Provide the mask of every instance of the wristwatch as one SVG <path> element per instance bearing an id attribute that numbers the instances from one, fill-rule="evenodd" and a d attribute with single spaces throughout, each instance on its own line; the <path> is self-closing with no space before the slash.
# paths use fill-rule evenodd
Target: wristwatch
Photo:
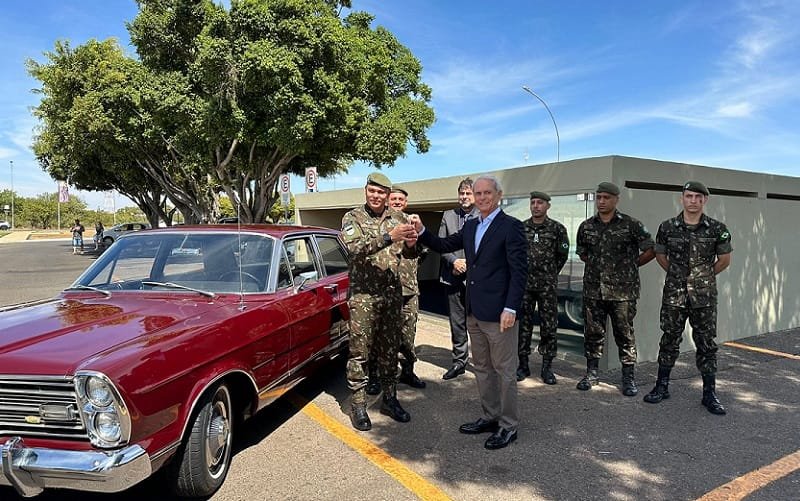
<path id="1" fill-rule="evenodd" d="M 387 232 L 383 234 L 383 240 L 384 242 L 387 246 L 391 244 L 392 242 L 392 238 L 390 233 L 388 232 Z"/>

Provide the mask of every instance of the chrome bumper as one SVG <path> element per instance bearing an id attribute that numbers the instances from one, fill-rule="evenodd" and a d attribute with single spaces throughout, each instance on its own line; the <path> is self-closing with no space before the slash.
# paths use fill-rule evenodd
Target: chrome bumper
<path id="1" fill-rule="evenodd" d="M 0 485 L 13 486 L 22 497 L 30 497 L 40 494 L 44 488 L 63 488 L 96 492 L 117 492 L 132 486 L 150 476 L 152 472 L 150 458 L 144 449 L 138 445 L 132 445 L 120 450 L 104 452 L 98 451 L 75 451 L 25 447 L 22 438 L 16 436 L 6 441 L 2 446 L 2 474 L 0 474 Z"/>

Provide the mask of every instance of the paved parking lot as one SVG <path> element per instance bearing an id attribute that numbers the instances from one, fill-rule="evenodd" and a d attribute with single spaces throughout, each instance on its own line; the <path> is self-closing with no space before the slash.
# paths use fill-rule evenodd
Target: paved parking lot
<path id="1" fill-rule="evenodd" d="M 354 432 L 344 411 L 350 406 L 341 364 L 331 364 L 237 431 L 236 452 L 228 479 L 213 500 L 288 499 L 438 499 L 493 500 L 522 499 L 569 500 L 700 499 L 799 500 L 800 493 L 800 329 L 771 333 L 740 340 L 737 346 L 723 346 L 720 352 L 719 395 L 729 412 L 727 416 L 713 416 L 700 405 L 701 385 L 691 353 L 682 355 L 674 372 L 670 400 L 654 405 L 620 395 L 618 370 L 603 373 L 601 385 L 589 392 L 576 391 L 575 384 L 582 374 L 583 361 L 571 355 L 555 365 L 560 384 L 548 387 L 536 379 L 528 379 L 519 385 L 522 422 L 519 439 L 505 450 L 487 451 L 482 445 L 485 438 L 458 434 L 458 424 L 479 417 L 476 386 L 471 372 L 450 382 L 440 378 L 450 362 L 448 328 L 445 318 L 424 316 L 418 328 L 419 374 L 429 385 L 422 391 L 400 386 L 399 398 L 412 415 L 411 423 L 399 424 L 378 413 L 378 396 L 370 408 L 374 429 L 367 433 Z M 49 296 L 69 284 L 94 256 L 71 256 L 69 242 L 0 244 L 0 271 L 4 274 L 0 305 Z M 40 499 L 120 499 L 165 498 L 157 477 L 116 496 L 51 492 Z M 636 375 L 644 394 L 655 380 L 656 365 L 640 364 Z M 0 499 L 18 499 L 13 490 L 0 488 Z M 538 372 L 539 360 L 536 356 L 533 369 Z"/>

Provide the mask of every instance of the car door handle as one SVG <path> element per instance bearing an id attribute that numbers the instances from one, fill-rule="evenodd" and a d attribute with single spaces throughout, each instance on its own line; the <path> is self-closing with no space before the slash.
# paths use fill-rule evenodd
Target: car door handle
<path id="1" fill-rule="evenodd" d="M 324 288 L 327 291 L 332 294 L 334 294 L 336 293 L 338 289 L 338 285 L 336 284 L 331 284 L 329 285 L 325 285 Z"/>

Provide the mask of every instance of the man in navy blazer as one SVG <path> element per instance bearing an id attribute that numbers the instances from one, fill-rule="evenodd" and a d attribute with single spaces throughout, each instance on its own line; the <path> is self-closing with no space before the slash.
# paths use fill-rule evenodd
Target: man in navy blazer
<path id="1" fill-rule="evenodd" d="M 521 309 L 527 274 L 527 244 L 522 222 L 502 212 L 499 206 L 502 195 L 502 188 L 497 178 L 488 174 L 477 177 L 473 185 L 476 206 L 480 212 L 480 217 L 466 221 L 462 230 L 442 239 L 425 229 L 417 216 L 410 218 L 420 235 L 419 242 L 441 253 L 464 249 L 467 264 L 466 285 L 467 330 L 471 341 L 473 365 L 484 415 L 476 421 L 461 425 L 460 432 L 470 434 L 494 432 L 485 442 L 486 449 L 497 449 L 505 447 L 517 438 L 518 418 L 516 369 L 518 340 L 518 327 L 517 314 Z"/>

